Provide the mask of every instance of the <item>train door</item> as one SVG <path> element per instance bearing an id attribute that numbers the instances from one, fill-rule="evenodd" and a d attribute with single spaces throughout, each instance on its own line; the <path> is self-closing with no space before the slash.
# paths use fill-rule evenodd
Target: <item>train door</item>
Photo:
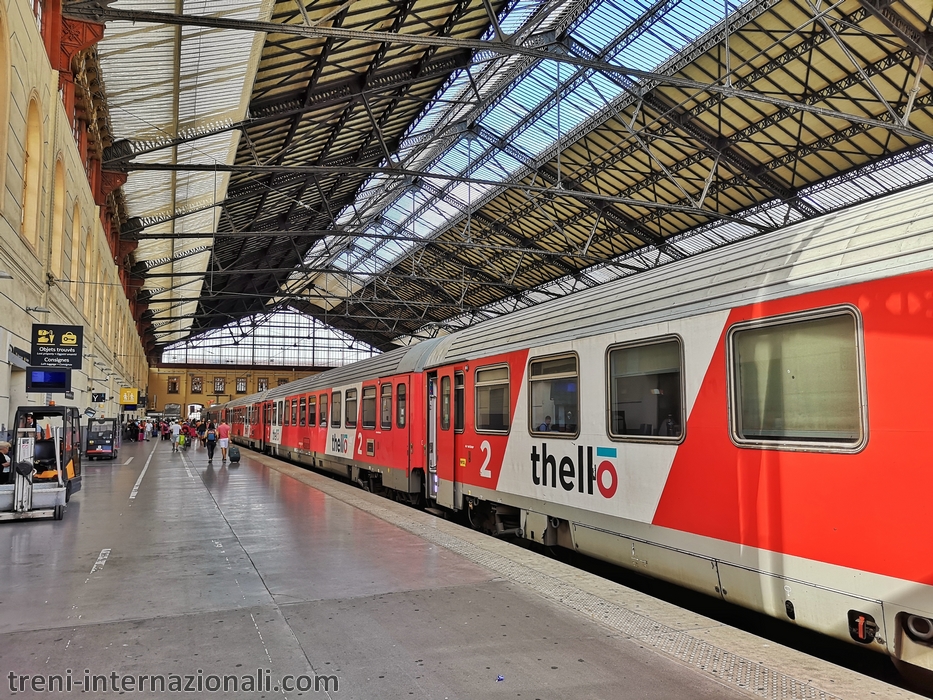
<path id="1" fill-rule="evenodd" d="M 438 381 L 437 372 L 428 374 L 427 396 L 428 400 L 427 413 L 427 466 L 428 472 L 427 476 L 426 493 L 428 498 L 436 500 L 438 491 L 437 460 L 437 425 L 438 421 L 437 410 L 437 395 Z"/>
<path id="2" fill-rule="evenodd" d="M 454 372 L 449 368 L 438 371 L 437 389 L 437 414 L 435 423 L 436 435 L 436 467 L 437 489 L 436 499 L 439 505 L 454 508 L 454 495 L 456 476 L 457 454 L 457 437 L 453 418 L 454 398 Z"/>
<path id="3" fill-rule="evenodd" d="M 258 448 L 260 452 L 265 452 L 269 441 L 272 422 L 272 406 L 271 402 L 265 402 L 261 404 L 261 429 L 260 442 Z"/>

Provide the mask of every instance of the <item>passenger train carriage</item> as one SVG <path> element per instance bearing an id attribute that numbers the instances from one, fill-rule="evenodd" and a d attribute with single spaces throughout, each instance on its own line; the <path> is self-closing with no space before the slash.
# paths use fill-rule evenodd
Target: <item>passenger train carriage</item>
<path id="1" fill-rule="evenodd" d="M 232 420 L 235 442 L 345 476 L 405 499 L 465 513 L 475 527 L 577 550 L 889 654 L 898 661 L 933 670 L 933 540 L 927 503 L 933 491 L 933 370 L 933 187 L 926 186 L 798 225 L 331 371 L 209 409 L 213 417 Z"/>

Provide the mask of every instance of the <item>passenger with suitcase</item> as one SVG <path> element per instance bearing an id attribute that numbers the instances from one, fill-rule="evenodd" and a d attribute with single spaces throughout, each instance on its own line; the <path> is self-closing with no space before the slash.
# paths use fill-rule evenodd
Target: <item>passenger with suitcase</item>
<path id="1" fill-rule="evenodd" d="M 227 462 L 227 455 L 230 432 L 230 427 L 223 418 L 221 422 L 217 427 L 217 435 L 222 454 L 222 462 Z"/>

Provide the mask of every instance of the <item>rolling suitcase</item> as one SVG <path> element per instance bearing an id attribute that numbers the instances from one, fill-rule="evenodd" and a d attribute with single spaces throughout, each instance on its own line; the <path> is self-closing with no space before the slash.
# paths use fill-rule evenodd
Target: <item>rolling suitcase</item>
<path id="1" fill-rule="evenodd" d="M 240 462 L 240 452 L 238 446 L 230 446 L 228 450 L 228 454 L 230 462 Z"/>

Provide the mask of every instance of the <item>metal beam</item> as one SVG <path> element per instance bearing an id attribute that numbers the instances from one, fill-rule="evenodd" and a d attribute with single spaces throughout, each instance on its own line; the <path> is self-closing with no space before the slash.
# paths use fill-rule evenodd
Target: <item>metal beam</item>
<path id="1" fill-rule="evenodd" d="M 334 27 L 312 27 L 218 17 L 116 9 L 83 0 L 72 0 L 63 7 L 64 16 L 92 22 L 121 21 L 182 26 L 197 26 L 242 31 L 294 35 L 314 39 L 334 38 L 365 43 L 458 48 L 510 56 L 525 56 L 541 60 L 557 61 L 603 73 L 619 74 L 700 93 L 713 93 L 728 97 L 795 109 L 828 118 L 858 123 L 896 132 L 913 139 L 933 143 L 933 134 L 926 134 L 916 129 L 855 114 L 842 113 L 828 108 L 811 106 L 768 94 L 739 90 L 727 85 L 702 82 L 627 66 L 621 66 L 600 60 L 590 60 L 553 50 L 547 46 L 555 41 L 551 35 L 533 35 L 525 45 L 511 42 L 459 39 L 446 36 L 384 32 Z"/>

